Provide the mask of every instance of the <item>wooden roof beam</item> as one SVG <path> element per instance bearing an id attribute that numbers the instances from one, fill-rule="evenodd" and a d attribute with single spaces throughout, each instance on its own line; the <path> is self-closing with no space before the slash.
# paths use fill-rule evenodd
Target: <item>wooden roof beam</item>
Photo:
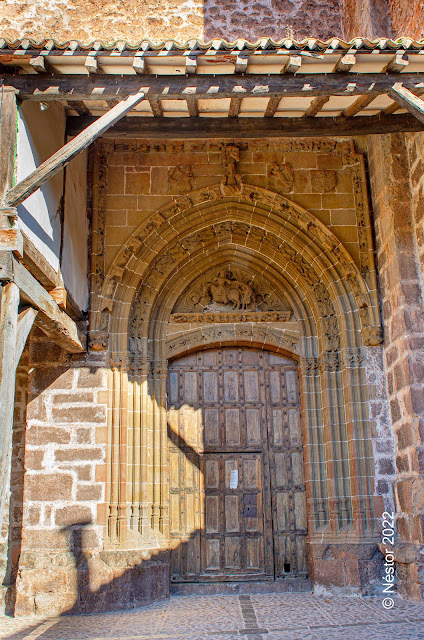
<path id="1" fill-rule="evenodd" d="M 185 71 L 187 75 L 192 75 L 197 73 L 197 57 L 195 56 L 187 56 L 185 59 Z"/>
<path id="2" fill-rule="evenodd" d="M 161 138 L 168 139 L 184 137 L 189 138 L 231 139 L 236 138 L 244 139 L 269 137 L 274 138 L 282 137 L 347 136 L 413 131 L 424 131 L 424 126 L 417 119 L 408 114 L 384 116 L 358 116 L 354 118 L 337 117 L 315 118 L 268 118 L 260 117 L 244 118 L 230 117 L 174 118 L 130 117 L 124 119 L 105 133 L 105 137 L 141 138 L 156 139 Z M 70 116 L 67 119 L 67 133 L 72 136 L 78 134 L 82 127 L 96 120 L 93 118 Z"/>
<path id="3" fill-rule="evenodd" d="M 20 204 L 53 176 L 61 170 L 78 154 L 123 117 L 134 107 L 144 99 L 144 93 L 140 92 L 129 96 L 123 100 L 99 118 L 80 133 L 72 140 L 66 144 L 24 179 L 7 192 L 5 197 L 3 206 L 8 207 L 15 207 Z"/>
<path id="4" fill-rule="evenodd" d="M 196 94 L 197 99 L 215 99 L 233 97 L 238 93 L 246 97 L 306 97 L 375 95 L 384 94 L 399 80 L 399 75 L 391 73 L 365 74 L 344 73 L 314 74 L 298 74 L 292 75 L 285 73 L 268 75 L 256 74 L 211 76 L 200 74 L 189 76 L 144 76 L 142 80 L 136 75 L 117 76 L 104 74 L 93 76 L 64 74 L 52 77 L 38 76 L 31 74 L 11 74 L 6 76 L 5 83 L 17 90 L 20 98 L 41 101 L 64 99 L 85 100 L 119 98 L 142 90 L 149 99 L 183 99 L 187 93 Z M 414 73 L 402 73 L 402 84 L 412 91 L 424 88 L 424 74 Z"/>
<path id="5" fill-rule="evenodd" d="M 34 70 L 38 73 L 50 73 L 54 71 L 44 55 L 40 55 L 30 59 L 29 64 L 33 70 Z"/>
<path id="6" fill-rule="evenodd" d="M 144 57 L 139 56 L 135 56 L 133 60 L 132 67 L 136 74 L 142 75 L 147 73 L 147 68 L 146 63 Z"/>
<path id="7" fill-rule="evenodd" d="M 288 60 L 284 66 L 281 71 L 282 74 L 296 74 L 299 70 L 301 66 L 302 62 L 302 60 L 301 56 L 289 56 Z"/>
<path id="8" fill-rule="evenodd" d="M 270 98 L 265 111 L 264 117 L 269 118 L 274 117 L 275 114 L 278 108 L 281 98 L 280 96 L 278 96 Z"/>
<path id="9" fill-rule="evenodd" d="M 198 117 L 199 113 L 198 108 L 198 103 L 197 99 L 193 96 L 189 96 L 185 98 L 186 100 L 187 106 L 189 113 L 190 117 Z"/>

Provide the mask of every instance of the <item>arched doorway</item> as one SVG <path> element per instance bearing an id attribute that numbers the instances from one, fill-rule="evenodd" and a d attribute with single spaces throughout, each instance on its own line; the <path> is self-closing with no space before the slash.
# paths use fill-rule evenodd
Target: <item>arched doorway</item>
<path id="1" fill-rule="evenodd" d="M 268 579 L 307 575 L 305 545 L 307 525 L 299 387 L 296 361 L 269 351 L 238 346 L 204 350 L 170 361 L 168 373 L 168 423 L 170 492 L 171 579 L 175 581 Z"/>

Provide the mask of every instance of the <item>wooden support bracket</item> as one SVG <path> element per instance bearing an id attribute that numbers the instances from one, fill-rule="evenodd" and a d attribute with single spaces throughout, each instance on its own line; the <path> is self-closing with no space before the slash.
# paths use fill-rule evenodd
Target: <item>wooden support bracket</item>
<path id="1" fill-rule="evenodd" d="M 24 250 L 23 247 L 23 237 L 19 227 L 19 221 L 16 208 L 10 208 L 0 208 L 0 251 L 12 251 L 17 257 L 22 258 Z"/>

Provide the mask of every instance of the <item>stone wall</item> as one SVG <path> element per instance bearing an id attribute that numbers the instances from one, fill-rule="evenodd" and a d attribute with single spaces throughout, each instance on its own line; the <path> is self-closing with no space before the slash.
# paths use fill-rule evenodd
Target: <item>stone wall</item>
<path id="1" fill-rule="evenodd" d="M 389 0 L 390 15 L 393 31 L 397 37 L 407 36 L 418 40 L 424 38 L 424 11 L 422 2 L 418 1 L 404 0 Z"/>
<path id="2" fill-rule="evenodd" d="M 0 27 L 2 37 L 14 39 L 29 37 L 37 41 L 52 38 L 60 42 L 71 40 L 80 40 L 86 43 L 96 40 L 113 41 L 122 39 L 135 43 L 146 38 L 158 42 L 168 39 L 183 41 L 193 38 L 208 41 L 214 38 L 222 38 L 231 41 L 240 37 L 254 41 L 261 37 L 270 37 L 276 40 L 286 37 L 287 27 L 293 28 L 296 38 L 309 36 L 325 39 L 341 34 L 339 0 L 329 0 L 324 3 L 314 0 L 265 0 L 261 2 L 254 0 L 229 0 L 225 3 L 214 0 L 187 0 L 183 3 L 172 0 L 128 0 L 120 3 L 110 0 L 94 3 L 90 0 L 41 0 L 35 4 L 29 0 L 3 0 L 2 5 Z"/>
<path id="3" fill-rule="evenodd" d="M 385 363 L 392 424 L 394 428 L 396 457 L 395 502 L 399 538 L 395 547 L 395 558 L 398 563 L 399 588 L 401 594 L 420 599 L 423 591 L 423 571 L 421 550 L 423 543 L 424 488 L 423 471 L 424 406 L 422 387 L 424 376 L 424 310 L 421 273 L 416 249 L 417 245 L 416 229 L 420 238 L 422 231 L 422 217 L 420 213 L 419 198 L 421 179 L 417 170 L 420 165 L 416 136 L 409 137 L 410 157 L 404 136 L 398 134 L 370 140 L 370 170 L 374 207 L 378 265 L 381 284 L 385 338 Z"/>
<path id="4" fill-rule="evenodd" d="M 342 14 L 341 18 L 342 24 L 343 38 L 348 41 L 355 37 L 366 37 L 370 38 L 383 37 L 390 37 L 392 33 L 391 22 L 389 12 L 388 0 L 363 0 L 359 2 L 358 0 L 342 0 Z"/>

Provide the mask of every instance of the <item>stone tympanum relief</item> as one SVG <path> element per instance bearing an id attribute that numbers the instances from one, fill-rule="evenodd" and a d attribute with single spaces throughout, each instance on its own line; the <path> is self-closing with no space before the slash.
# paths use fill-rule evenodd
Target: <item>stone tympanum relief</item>
<path id="1" fill-rule="evenodd" d="M 287 303 L 273 291 L 269 284 L 262 281 L 241 269 L 229 266 L 207 274 L 197 281 L 186 291 L 174 307 L 171 321 L 180 323 L 189 322 L 277 322 L 290 320 L 292 313 Z"/>

